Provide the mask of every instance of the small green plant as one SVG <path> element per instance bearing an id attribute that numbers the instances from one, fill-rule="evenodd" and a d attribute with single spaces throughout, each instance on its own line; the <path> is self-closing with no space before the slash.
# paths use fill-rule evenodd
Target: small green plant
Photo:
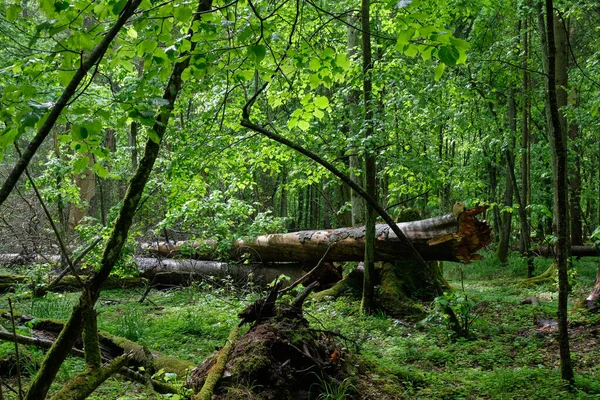
<path id="1" fill-rule="evenodd" d="M 330 380 L 322 376 L 317 375 L 318 382 L 311 385 L 309 392 L 313 394 L 313 387 L 315 387 L 316 392 L 319 393 L 315 400 L 340 400 L 348 398 L 356 390 L 349 378 L 346 378 L 340 382 Z M 309 400 L 313 398 L 309 395 Z"/>
<path id="2" fill-rule="evenodd" d="M 206 324 L 205 319 L 200 313 L 188 309 L 184 314 L 180 316 L 181 322 L 176 331 L 183 334 L 188 334 L 201 336 L 207 333 L 207 328 Z"/>
<path id="3" fill-rule="evenodd" d="M 138 310 L 131 310 L 122 315 L 119 321 L 119 324 L 117 328 L 117 335 L 121 336 L 132 341 L 136 341 L 144 335 L 148 328 L 146 316 L 142 311 Z"/>
<path id="4" fill-rule="evenodd" d="M 452 339 L 462 338 L 472 338 L 472 332 L 471 328 L 480 318 L 476 310 L 476 303 L 467 296 L 465 292 L 449 291 L 434 299 L 434 313 L 432 317 L 437 319 L 453 332 Z"/>

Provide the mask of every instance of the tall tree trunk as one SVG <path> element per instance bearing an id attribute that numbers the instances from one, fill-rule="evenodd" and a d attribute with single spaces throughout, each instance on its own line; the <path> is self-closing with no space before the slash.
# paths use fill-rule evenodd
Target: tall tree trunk
<path id="1" fill-rule="evenodd" d="M 523 90 L 521 142 L 521 192 L 519 204 L 520 234 L 520 244 L 519 246 L 521 255 L 527 259 L 527 276 L 532 278 L 534 269 L 533 258 L 529 255 L 530 247 L 530 231 L 528 217 L 530 169 L 529 168 L 530 128 L 530 75 L 527 68 L 529 55 L 529 15 L 526 9 L 523 20 L 522 39 L 522 82 Z M 518 191 L 517 186 L 514 190 Z"/>
<path id="2" fill-rule="evenodd" d="M 514 173 L 514 158 L 512 150 L 515 145 L 516 123 L 516 107 L 513 90 L 510 88 L 508 98 L 508 126 L 509 144 L 508 148 L 505 152 L 505 190 L 503 204 L 504 208 L 512 208 L 513 203 L 514 189 L 511 177 Z M 501 217 L 500 238 L 497 250 L 497 255 L 500 262 L 504 264 L 508 262 L 509 243 L 511 234 L 512 220 L 512 211 L 503 211 Z"/>
<path id="3" fill-rule="evenodd" d="M 570 224 L 571 230 L 571 245 L 583 245 L 582 211 L 581 210 L 581 150 L 577 142 L 578 138 L 578 125 L 575 123 L 569 123 L 569 137 L 571 144 L 571 148 L 574 160 L 570 168 L 569 174 L 570 182 L 570 216 L 571 220 Z M 577 89 L 571 88 L 571 104 L 575 109 L 579 105 Z"/>
<path id="4" fill-rule="evenodd" d="M 365 185 L 367 194 L 377 202 L 376 177 L 376 168 L 375 150 L 370 142 L 373 135 L 373 119 L 372 90 L 371 73 L 373 68 L 372 59 L 370 25 L 370 0 L 361 0 L 361 9 L 362 46 L 363 64 L 363 91 L 364 113 L 365 135 Z M 366 214 L 365 247 L 363 292 L 360 310 L 363 313 L 371 313 L 374 307 L 374 283 L 375 241 L 376 237 L 375 232 L 376 214 L 374 208 L 368 203 L 365 210 Z"/>
<path id="5" fill-rule="evenodd" d="M 181 76 L 183 71 L 189 66 L 190 57 L 183 57 L 181 62 L 175 63 L 168 83 L 163 94 L 163 98 L 166 102 L 157 115 L 153 129 L 159 140 L 159 144 L 148 138 L 143 158 L 131 179 L 118 216 L 104 250 L 99 270 L 94 273 L 83 290 L 78 304 L 74 308 L 69 320 L 65 325 L 51 349 L 47 352 L 38 372 L 33 379 L 25 400 L 41 400 L 45 398 L 52 382 L 62 364 L 80 335 L 83 327 L 83 314 L 86 307 L 93 306 L 99 297 L 102 286 L 112 271 L 114 266 L 117 262 L 133 221 L 133 217 L 138 206 L 143 192 L 159 152 L 160 142 L 164 135 L 182 84 Z M 209 11 L 212 6 L 211 0 L 201 0 L 192 23 L 200 19 L 204 12 Z M 194 50 L 197 42 L 192 42 L 190 52 Z M 195 33 L 190 30 L 189 35 Z"/>
<path id="6" fill-rule="evenodd" d="M 365 203 L 363 199 L 353 191 L 351 193 L 351 203 L 352 225 L 357 226 L 365 223 Z M 349 156 L 350 178 L 358 185 L 363 186 L 362 177 L 355 172 L 363 170 L 363 164 L 362 159 L 359 155 L 359 150 L 356 146 L 349 149 L 350 154 Z M 348 56 L 351 61 L 356 57 L 356 51 L 358 44 L 358 30 L 353 28 L 358 21 L 354 12 L 348 15 Z M 353 136 L 357 134 L 357 130 L 354 121 L 357 114 L 359 99 L 359 91 L 355 88 L 351 89 L 348 97 L 349 109 L 349 135 Z"/>
<path id="7" fill-rule="evenodd" d="M 561 378 L 573 385 L 574 379 L 574 374 L 570 355 L 567 311 L 569 286 L 567 268 L 569 254 L 568 225 L 567 152 L 566 138 L 559 109 L 559 92 L 557 71 L 562 69 L 561 64 L 567 61 L 556 58 L 567 54 L 563 51 L 557 52 L 556 42 L 561 43 L 555 36 L 555 25 L 553 0 L 545 0 L 546 16 L 545 29 L 541 29 L 542 35 L 542 46 L 546 45 L 544 57 L 544 65 L 547 77 L 546 82 L 547 103 L 548 107 L 547 114 L 550 133 L 550 146 L 552 150 L 553 169 L 554 205 L 554 222 L 556 226 L 555 234 L 557 238 L 555 250 L 559 282 L 558 311 L 559 342 L 561 365 Z M 541 22 L 542 28 L 544 23 L 542 18 Z"/>

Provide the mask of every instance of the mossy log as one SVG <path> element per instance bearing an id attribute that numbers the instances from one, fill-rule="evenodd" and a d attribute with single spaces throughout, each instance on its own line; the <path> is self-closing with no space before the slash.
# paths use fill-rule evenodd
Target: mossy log
<path id="1" fill-rule="evenodd" d="M 362 269 L 354 269 L 333 286 L 331 288 L 312 294 L 311 299 L 318 301 L 330 298 L 336 298 L 344 295 L 359 296 L 362 291 L 363 273 Z"/>
<path id="2" fill-rule="evenodd" d="M 54 343 L 52 340 L 44 339 L 37 337 L 31 337 L 20 335 L 16 335 L 16 342 L 23 345 L 28 345 L 43 349 L 49 349 Z M 148 383 L 148 379 L 144 376 L 126 367 L 122 367 L 118 372 L 120 374 L 135 382 L 146 384 Z M 155 391 L 162 394 L 171 393 L 177 393 L 177 389 L 167 384 L 152 379 L 150 383 L 151 383 Z M 7 331 L 0 331 L 0 340 L 9 341 L 13 342 L 15 340 L 15 336 L 11 333 Z M 74 347 L 70 350 L 71 355 L 82 358 L 85 356 L 83 350 Z M 172 371 L 169 367 L 166 371 Z"/>
<path id="3" fill-rule="evenodd" d="M 98 331 L 100 345 L 103 359 L 112 359 L 128 353 L 132 353 L 132 366 L 146 366 L 151 365 L 157 370 L 163 369 L 168 372 L 173 372 L 182 377 L 186 375 L 195 365 L 191 362 L 179 359 L 169 356 L 157 351 L 146 351 L 143 346 L 122 337 L 116 336 L 102 330 Z M 24 315 L 18 315 L 14 316 L 23 324 L 28 323 L 35 332 L 43 332 L 40 336 L 44 338 L 55 338 L 61 331 L 65 323 L 64 321 L 52 319 L 42 319 Z M 73 349 L 76 355 L 82 350 L 83 343 L 80 336 L 76 342 Z M 0 315 L 4 318 L 9 318 L 10 314 L 5 310 L 0 310 Z M 39 347 L 46 348 L 42 345 L 38 345 L 35 338 L 31 338 L 32 342 L 26 344 L 31 344 Z"/>
<path id="4" fill-rule="evenodd" d="M 114 359 L 105 365 L 97 369 L 89 367 L 69 381 L 55 394 L 49 400 L 84 400 L 92 393 L 107 379 L 116 373 L 130 361 L 130 355 L 126 354 Z"/>
<path id="5" fill-rule="evenodd" d="M 165 371 L 177 373 L 178 376 L 185 376 L 189 369 L 193 368 L 193 363 L 165 355 L 157 351 L 146 351 L 143 346 L 124 338 L 99 330 L 98 335 L 103 358 L 114 358 L 127 353 L 132 353 L 132 365 L 137 366 L 143 366 L 147 368 L 151 366 L 156 370 L 164 369 Z M 63 321 L 48 319 L 36 319 L 31 321 L 32 328 L 39 331 L 43 331 L 47 334 L 56 335 L 61 331 L 64 325 Z M 78 339 L 75 346 L 77 348 L 81 348 L 82 344 L 81 339 Z"/>
<path id="6" fill-rule="evenodd" d="M 424 311 L 416 300 L 431 300 L 449 286 L 443 276 L 441 262 L 433 261 L 426 262 L 428 268 L 423 268 L 421 264 L 412 260 L 405 260 L 393 262 L 376 262 L 374 281 L 378 288 L 376 295 L 376 307 L 390 315 L 400 318 L 414 318 L 419 319 L 424 316 Z M 363 277 L 362 270 L 362 262 L 358 266 L 333 287 L 313 295 L 313 300 L 320 300 L 327 297 L 337 297 L 345 294 L 349 294 L 359 297 L 362 292 Z M 398 220 L 419 219 L 418 211 L 412 209 L 405 209 L 400 212 Z"/>
<path id="7" fill-rule="evenodd" d="M 8 292 L 13 291 L 17 285 L 21 285 L 26 283 L 30 280 L 27 276 L 21 275 L 10 274 L 8 275 L 0 275 L 0 293 L 4 293 Z"/>

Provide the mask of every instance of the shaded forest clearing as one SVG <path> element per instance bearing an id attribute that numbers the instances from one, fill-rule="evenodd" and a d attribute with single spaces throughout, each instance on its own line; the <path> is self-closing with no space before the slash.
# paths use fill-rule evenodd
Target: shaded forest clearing
<path id="1" fill-rule="evenodd" d="M 359 301 L 351 297 L 315 302 L 309 299 L 304 304 L 304 317 L 325 348 L 318 349 L 315 342 L 307 352 L 328 372 L 319 374 L 310 374 L 311 361 L 305 359 L 303 345 L 306 341 L 300 328 L 280 325 L 288 334 L 286 351 L 271 352 L 272 358 L 240 359 L 249 372 L 254 367 L 271 377 L 279 377 L 279 392 L 268 391 L 268 379 L 259 374 L 246 381 L 225 376 L 216 392 L 224 399 L 283 398 L 294 379 L 301 383 L 304 397 L 288 391 L 289 398 L 311 398 L 399 399 L 403 398 L 494 399 L 537 399 L 560 398 L 591 399 L 600 397 L 600 315 L 578 311 L 571 304 L 570 321 L 571 342 L 578 389 L 570 393 L 562 388 L 559 377 L 556 320 L 556 285 L 554 281 L 534 286 L 521 284 L 527 265 L 515 256 L 505 268 L 493 261 L 489 259 L 466 265 L 444 263 L 444 276 L 455 289 L 458 297 L 446 296 L 450 302 L 457 301 L 464 294 L 475 303 L 469 308 L 470 338 L 455 340 L 439 310 L 439 301 L 419 303 L 428 318 L 391 318 L 382 313 L 371 316 L 359 315 Z M 232 328 L 240 322 L 238 314 L 265 293 L 233 287 L 231 280 L 218 279 L 199 283 L 192 287 L 150 292 L 147 301 L 139 303 L 144 289 L 108 290 L 103 292 L 97 305 L 99 329 L 196 366 L 225 344 Z M 16 312 L 43 318 L 68 319 L 78 293 L 49 294 L 34 300 L 23 297 L 24 291 L 11 294 Z M 90 399 L 135 399 L 162 398 L 143 385 L 115 374 L 91 395 Z M 597 267 L 596 257 L 574 261 L 571 300 L 584 299 L 593 286 Z M 154 373 L 155 380 L 174 386 L 182 386 L 188 377 L 180 371 L 182 365 L 168 365 Z M 20 345 L 24 383 L 42 359 L 42 350 Z M 83 368 L 84 361 L 76 357 L 68 357 L 51 389 L 51 394 Z M 277 375 L 272 368 L 293 365 L 296 372 L 306 368 L 304 377 Z M 15 352 L 12 342 L 4 341 L 0 343 L 1 359 L 7 359 Z M 535 272 L 540 275 L 550 265 L 550 260 L 537 258 Z M 35 320 L 18 325 L 18 334 L 29 335 Z M 268 337 L 273 331 L 266 324 L 249 335 Z M 258 353 L 236 350 L 233 346 L 232 359 Z M 243 336 L 249 329 L 247 324 L 241 328 L 237 344 L 243 345 Z M 14 376 L 8 379 L 4 366 L 3 377 L 13 388 L 17 387 Z M 525 304 L 530 296 L 539 299 L 539 305 Z M 9 320 L 4 318 L 1 323 L 10 331 Z M 278 341 L 271 337 L 272 342 L 262 342 L 275 347 Z M 14 393 L 5 393 L 5 398 L 16 398 Z M 276 359 L 275 354 L 283 354 L 290 357 Z M 183 398 L 187 391 L 182 387 L 180 394 Z M 7 295 L 3 295 L 2 303 L 7 304 Z"/>

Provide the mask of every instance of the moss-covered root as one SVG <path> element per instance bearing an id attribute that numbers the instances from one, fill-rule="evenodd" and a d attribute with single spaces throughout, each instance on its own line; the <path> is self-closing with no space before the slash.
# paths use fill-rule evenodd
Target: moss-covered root
<path id="1" fill-rule="evenodd" d="M 312 293 L 311 299 L 315 301 L 320 301 L 330 297 L 331 298 L 336 298 L 349 293 L 353 293 L 359 296 L 362 291 L 363 271 L 358 269 L 355 269 L 347 275 L 340 281 L 330 288 L 317 293 Z"/>
<path id="2" fill-rule="evenodd" d="M 557 264 L 553 263 L 546 271 L 539 275 L 531 278 L 526 279 L 521 282 L 522 285 L 526 286 L 539 284 L 554 280 L 557 275 Z"/>
<path id="3" fill-rule="evenodd" d="M 99 386 L 108 378 L 119 371 L 131 358 L 131 354 L 126 354 L 114 359 L 105 366 L 99 369 L 87 368 L 81 373 L 73 378 L 57 393 L 49 400 L 84 400 Z"/>
<path id="4" fill-rule="evenodd" d="M 220 352 L 215 363 L 208 373 L 204 385 L 198 394 L 193 397 L 194 400 L 210 400 L 213 394 L 215 388 L 218 382 L 222 377 L 229 354 L 232 347 L 239 334 L 239 326 L 234 326 L 229 335 L 227 342 Z"/>

